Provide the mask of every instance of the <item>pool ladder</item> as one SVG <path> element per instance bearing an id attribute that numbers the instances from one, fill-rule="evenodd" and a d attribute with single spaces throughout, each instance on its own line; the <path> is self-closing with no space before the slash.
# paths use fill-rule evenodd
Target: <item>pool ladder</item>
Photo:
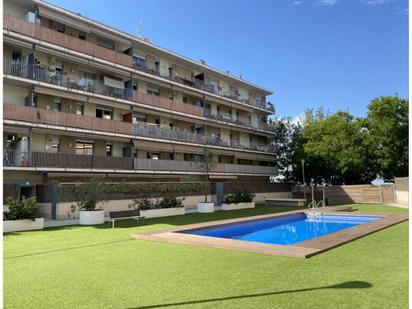
<path id="1" fill-rule="evenodd" d="M 325 205 L 326 207 L 325 198 L 325 185 L 324 181 L 322 185 L 323 187 L 323 196 L 322 200 L 318 201 L 315 200 L 314 195 L 314 188 L 315 184 L 314 183 L 314 179 L 311 179 L 311 185 L 310 183 L 311 189 L 312 201 L 308 204 L 308 208 L 310 211 L 311 212 L 316 215 L 317 214 L 316 209 L 321 207 L 324 209 Z"/>

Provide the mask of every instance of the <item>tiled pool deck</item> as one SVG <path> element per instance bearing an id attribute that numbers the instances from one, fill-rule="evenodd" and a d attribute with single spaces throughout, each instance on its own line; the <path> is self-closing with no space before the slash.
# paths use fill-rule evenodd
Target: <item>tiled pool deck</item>
<path id="1" fill-rule="evenodd" d="M 396 224 L 408 220 L 408 214 L 388 214 L 356 213 L 339 212 L 335 214 L 350 216 L 382 216 L 382 218 L 376 221 L 363 224 L 337 232 L 291 245 L 282 245 L 268 244 L 231 239 L 212 237 L 208 237 L 190 234 L 178 233 L 187 230 L 248 221 L 259 219 L 272 218 L 301 213 L 308 213 L 308 211 L 296 210 L 282 213 L 239 218 L 194 224 L 152 232 L 142 233 L 136 233 L 132 235 L 135 239 L 161 241 L 171 243 L 186 244 L 205 247 L 209 247 L 241 251 L 267 254 L 300 258 L 307 258 L 354 240 Z M 335 213 L 328 211 L 328 215 Z"/>

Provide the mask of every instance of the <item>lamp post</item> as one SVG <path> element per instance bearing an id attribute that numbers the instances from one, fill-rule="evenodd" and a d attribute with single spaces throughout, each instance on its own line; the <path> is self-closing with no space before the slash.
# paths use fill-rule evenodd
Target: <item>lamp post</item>
<path id="1" fill-rule="evenodd" d="M 305 181 L 305 177 L 304 166 L 305 160 L 303 159 L 301 160 L 302 166 L 302 171 L 303 181 L 304 195 L 304 199 L 306 202 L 306 194 Z"/>

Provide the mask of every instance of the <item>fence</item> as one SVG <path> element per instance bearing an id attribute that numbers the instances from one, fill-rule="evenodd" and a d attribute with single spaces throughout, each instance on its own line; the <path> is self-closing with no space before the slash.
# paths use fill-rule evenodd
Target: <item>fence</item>
<path id="1" fill-rule="evenodd" d="M 395 178 L 395 203 L 401 205 L 403 205 L 407 206 L 409 203 L 409 186 L 408 177 L 404 177 L 402 178 Z"/>
<path id="2" fill-rule="evenodd" d="M 390 184 L 386 185 L 381 185 L 377 186 L 371 185 L 353 185 L 331 186 L 325 186 L 325 197 L 330 205 L 357 203 L 382 203 L 389 204 L 394 203 L 394 186 Z M 295 198 L 304 198 L 304 193 L 303 188 L 299 186 L 292 186 L 292 196 Z M 322 187 L 315 187 L 315 200 L 322 200 L 323 189 Z M 309 201 L 311 198 L 311 191 L 310 187 L 306 187 L 306 196 Z"/>

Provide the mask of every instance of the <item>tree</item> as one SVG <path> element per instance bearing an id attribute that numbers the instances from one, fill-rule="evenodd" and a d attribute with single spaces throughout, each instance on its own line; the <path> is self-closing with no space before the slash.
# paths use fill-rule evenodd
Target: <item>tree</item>
<path id="1" fill-rule="evenodd" d="M 205 182 L 209 184 L 209 177 L 210 173 L 212 170 L 216 165 L 216 164 L 212 159 L 212 155 L 207 148 L 203 148 L 203 154 L 198 156 L 194 156 L 194 162 L 200 167 L 203 172 L 205 176 Z M 204 185 L 205 189 L 205 203 L 207 203 L 208 192 L 209 194 L 210 192 L 210 183 L 209 186 Z"/>
<path id="2" fill-rule="evenodd" d="M 390 180 L 396 177 L 408 176 L 408 100 L 400 98 L 396 96 L 374 98 L 368 106 L 368 111 L 366 125 L 368 132 L 367 146 L 372 150 L 374 172 L 386 179 Z"/>

